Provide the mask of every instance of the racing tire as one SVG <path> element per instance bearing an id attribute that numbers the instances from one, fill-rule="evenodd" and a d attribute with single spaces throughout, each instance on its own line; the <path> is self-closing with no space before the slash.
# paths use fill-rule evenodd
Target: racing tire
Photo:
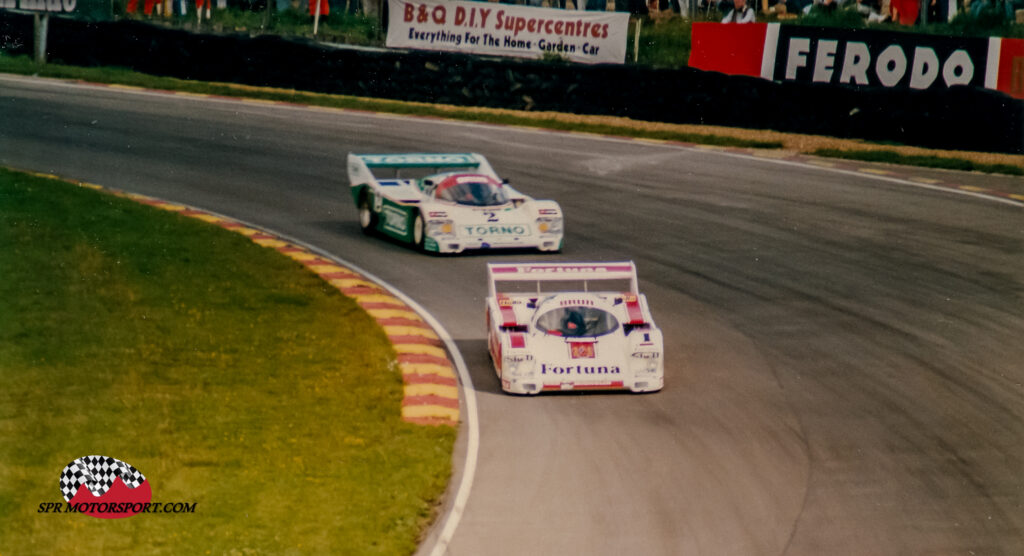
<path id="1" fill-rule="evenodd" d="M 412 244 L 418 251 L 425 251 L 425 241 L 426 237 L 425 228 L 425 222 L 419 210 L 414 212 L 412 231 Z"/>
<path id="2" fill-rule="evenodd" d="M 358 205 L 358 218 L 360 227 L 363 233 L 367 235 L 373 234 L 377 226 L 377 215 L 373 212 L 369 196 L 365 191 L 360 197 Z"/>

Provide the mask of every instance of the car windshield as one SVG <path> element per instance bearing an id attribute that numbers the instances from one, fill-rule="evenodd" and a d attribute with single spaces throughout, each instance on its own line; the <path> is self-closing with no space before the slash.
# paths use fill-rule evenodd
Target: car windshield
<path id="1" fill-rule="evenodd" d="M 474 180 L 454 184 L 439 188 L 436 194 L 438 199 L 468 206 L 494 206 L 506 204 L 510 201 L 503 187 L 499 184 L 481 180 Z"/>
<path id="2" fill-rule="evenodd" d="M 594 337 L 608 334 L 616 330 L 618 326 L 618 320 L 611 314 L 598 308 L 590 307 L 574 306 L 570 307 L 562 307 L 548 311 L 538 318 L 536 325 L 538 329 L 548 334 L 570 337 Z"/>

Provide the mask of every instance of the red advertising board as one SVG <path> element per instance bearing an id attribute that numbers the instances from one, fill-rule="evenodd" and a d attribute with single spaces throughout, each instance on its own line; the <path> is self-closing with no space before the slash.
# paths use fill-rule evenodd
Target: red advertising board
<path id="1" fill-rule="evenodd" d="M 691 31 L 691 49 L 689 65 L 695 68 L 735 75 L 761 76 L 761 68 L 768 23 L 730 24 L 694 22 Z"/>
<path id="2" fill-rule="evenodd" d="M 990 87 L 1004 92 L 1015 98 L 1024 99 L 1024 39 L 1004 39 L 999 39 L 998 61 L 995 65 L 995 85 Z"/>
<path id="3" fill-rule="evenodd" d="M 979 38 L 940 36 L 877 30 L 826 28 L 774 24 L 746 24 L 694 23 L 692 29 L 692 46 L 689 64 L 693 68 L 735 75 L 747 75 L 778 81 L 811 82 L 904 89 L 939 89 L 957 85 L 964 85 L 999 90 L 1015 98 L 1024 99 L 1024 39 Z"/>

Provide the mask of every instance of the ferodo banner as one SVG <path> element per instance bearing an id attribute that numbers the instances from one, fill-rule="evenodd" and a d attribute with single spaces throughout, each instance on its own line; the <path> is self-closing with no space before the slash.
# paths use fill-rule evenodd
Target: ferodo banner
<path id="1" fill-rule="evenodd" d="M 588 63 L 624 63 L 629 17 L 627 13 L 592 12 L 528 7 L 504 4 L 433 0 L 389 0 L 389 14 L 386 46 L 392 47 L 518 57 L 539 58 L 546 54 L 555 55 L 577 62 Z"/>
<path id="2" fill-rule="evenodd" d="M 7 10 L 19 11 L 31 13 L 42 13 L 96 21 L 107 21 L 112 20 L 112 0 L 0 0 L 0 11 Z"/>
<path id="3" fill-rule="evenodd" d="M 700 69 L 736 75 L 751 75 L 771 80 L 919 90 L 936 90 L 958 85 L 996 89 L 1016 98 L 1024 98 L 1024 39 L 953 37 L 857 29 L 819 28 L 793 25 L 767 24 L 734 25 L 711 23 L 693 23 L 690 66 Z"/>
<path id="4" fill-rule="evenodd" d="M 764 77 L 779 80 L 924 90 L 950 87 L 956 85 L 983 86 L 988 47 L 988 38 L 967 38 L 877 31 L 869 34 L 856 30 L 782 25 L 779 29 L 777 52 L 774 65 Z"/>

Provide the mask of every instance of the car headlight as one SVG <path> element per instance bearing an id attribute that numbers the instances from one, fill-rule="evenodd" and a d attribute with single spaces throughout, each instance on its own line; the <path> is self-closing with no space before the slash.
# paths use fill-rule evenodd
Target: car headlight
<path id="1" fill-rule="evenodd" d="M 562 233 L 562 218 L 558 217 L 538 217 L 537 222 L 538 229 L 541 233 L 552 234 Z"/>
<path id="2" fill-rule="evenodd" d="M 454 226 L 452 220 L 432 220 L 427 222 L 427 235 L 434 236 L 453 235 Z"/>
<path id="3" fill-rule="evenodd" d="M 532 355 L 526 354 L 508 354 L 503 357 L 502 375 L 523 376 L 531 373 L 533 369 L 534 364 Z"/>
<path id="4" fill-rule="evenodd" d="M 652 374 L 657 372 L 660 365 L 661 353 L 657 352 L 640 351 L 632 353 L 633 363 L 633 368 L 639 372 L 650 373 Z"/>

